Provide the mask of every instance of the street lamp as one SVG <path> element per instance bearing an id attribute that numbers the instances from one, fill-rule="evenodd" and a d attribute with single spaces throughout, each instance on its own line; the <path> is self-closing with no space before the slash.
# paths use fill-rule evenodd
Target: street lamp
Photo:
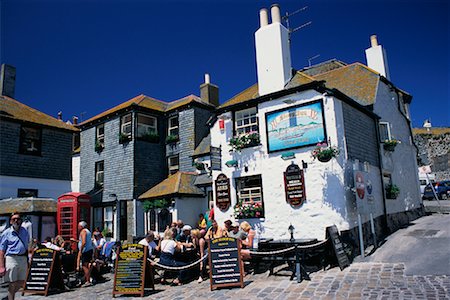
<path id="1" fill-rule="evenodd" d="M 291 236 L 290 241 L 293 242 L 295 240 L 293 235 L 294 231 L 295 228 L 294 228 L 292 224 L 290 224 L 290 227 L 289 225 L 288 230 Z"/>

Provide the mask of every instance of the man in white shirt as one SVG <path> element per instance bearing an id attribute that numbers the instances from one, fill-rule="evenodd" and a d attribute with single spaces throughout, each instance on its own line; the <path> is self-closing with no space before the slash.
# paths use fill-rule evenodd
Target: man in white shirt
<path id="1" fill-rule="evenodd" d="M 155 254 L 153 253 L 158 250 L 157 247 L 158 247 L 154 241 L 154 235 L 153 231 L 148 231 L 145 237 L 137 243 L 148 247 L 148 253 L 149 257 L 150 257 Z"/>
<path id="2" fill-rule="evenodd" d="M 51 249 L 57 251 L 59 251 L 64 250 L 60 247 L 59 247 L 56 245 L 52 243 L 52 239 L 50 237 L 46 237 L 45 240 L 45 242 L 43 244 L 46 248 Z"/>

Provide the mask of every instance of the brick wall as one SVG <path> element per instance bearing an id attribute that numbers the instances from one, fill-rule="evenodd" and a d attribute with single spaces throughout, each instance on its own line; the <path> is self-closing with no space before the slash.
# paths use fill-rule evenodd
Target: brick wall
<path id="1" fill-rule="evenodd" d="M 344 123 L 346 142 L 349 159 L 357 159 L 362 162 L 366 161 L 373 165 L 378 166 L 379 162 L 377 138 L 377 128 L 375 124 L 375 120 L 358 110 L 343 102 L 343 111 Z"/>
<path id="2" fill-rule="evenodd" d="M 50 128 L 42 128 L 42 133 L 41 156 L 19 154 L 20 132 L 21 124 L 2 120 L 0 124 L 0 175 L 64 180 L 71 180 L 72 156 L 72 132 L 69 131 L 57 130 Z"/>

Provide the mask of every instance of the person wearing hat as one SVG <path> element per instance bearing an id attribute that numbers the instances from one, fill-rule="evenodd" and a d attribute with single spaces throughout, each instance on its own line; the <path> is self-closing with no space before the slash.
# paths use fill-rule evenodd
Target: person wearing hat
<path id="1" fill-rule="evenodd" d="M 181 230 L 181 233 L 176 237 L 176 241 L 186 248 L 190 248 L 194 247 L 193 239 L 192 238 L 191 233 L 192 227 L 189 225 L 184 225 Z"/>
<path id="2" fill-rule="evenodd" d="M 240 226 L 238 222 L 233 222 L 230 227 L 231 227 L 231 231 L 228 232 L 228 236 L 231 237 L 241 240 L 245 240 L 247 238 L 247 234 L 241 229 L 240 230 Z"/>
<path id="3" fill-rule="evenodd" d="M 158 247 L 154 241 L 154 234 L 152 230 L 148 231 L 145 237 L 137 243 L 148 247 L 148 253 L 149 257 L 152 257 L 152 255 L 155 255 L 155 252 L 158 251 Z"/>

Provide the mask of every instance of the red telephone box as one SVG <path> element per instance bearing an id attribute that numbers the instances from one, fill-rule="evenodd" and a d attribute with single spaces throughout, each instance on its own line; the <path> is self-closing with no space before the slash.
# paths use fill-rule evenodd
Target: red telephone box
<path id="1" fill-rule="evenodd" d="M 72 192 L 64 194 L 58 197 L 57 208 L 57 222 L 58 234 L 62 236 L 64 240 L 68 240 L 72 238 L 78 239 L 78 223 L 81 221 L 86 221 L 89 225 L 90 221 L 90 209 L 91 211 L 90 199 L 91 199 L 89 195 L 81 193 Z"/>

